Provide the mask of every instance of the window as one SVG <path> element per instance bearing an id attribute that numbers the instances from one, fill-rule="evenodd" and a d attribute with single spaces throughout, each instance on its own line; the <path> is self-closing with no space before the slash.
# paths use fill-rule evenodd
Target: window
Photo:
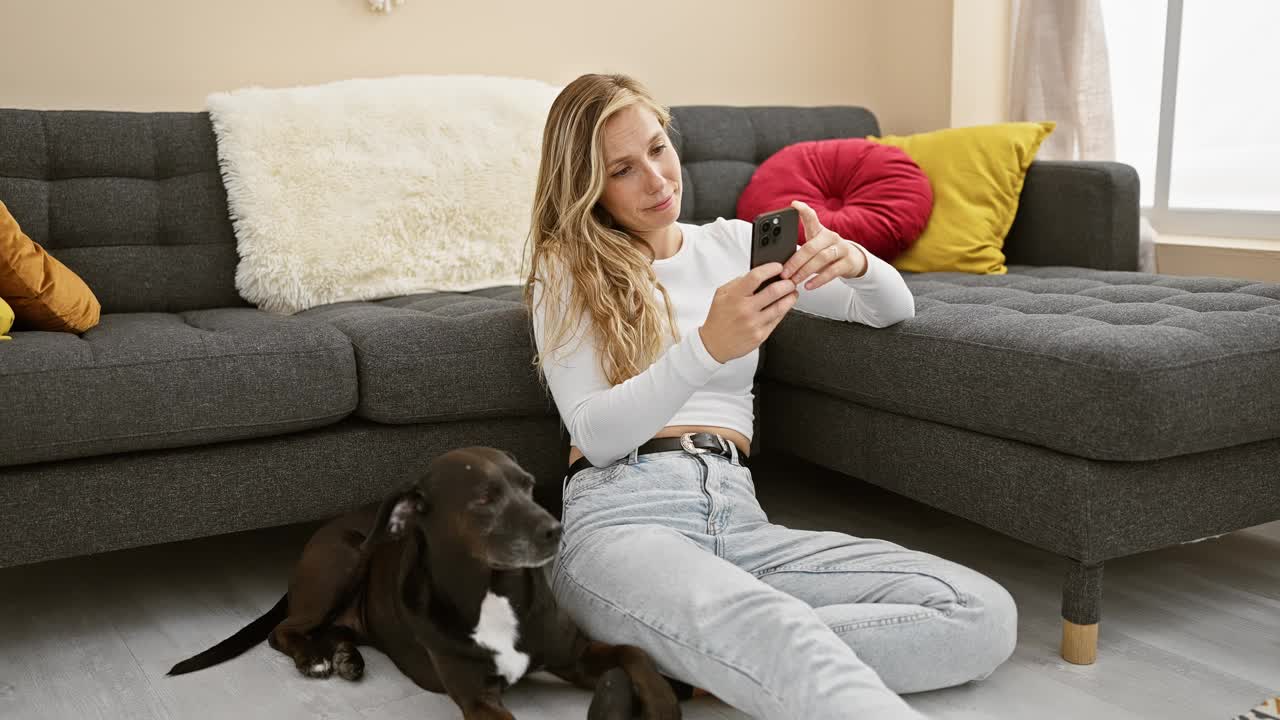
<path id="1" fill-rule="evenodd" d="M 1280 24 L 1280 3 L 1275 0 L 1101 0 L 1111 72 L 1117 160 L 1136 167 L 1142 182 L 1141 205 L 1157 230 L 1164 233 L 1274 238 L 1280 241 L 1280 93 L 1275 88 L 1280 75 L 1280 45 L 1274 35 Z"/>

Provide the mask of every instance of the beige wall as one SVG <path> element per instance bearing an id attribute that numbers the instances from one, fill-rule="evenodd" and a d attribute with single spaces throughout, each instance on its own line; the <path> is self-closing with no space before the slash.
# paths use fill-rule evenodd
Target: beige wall
<path id="1" fill-rule="evenodd" d="M 951 91 L 950 126 L 959 127 L 1003 122 L 1008 119 L 1008 107 L 1011 24 L 1011 3 L 1007 0 L 953 0 Z"/>
<path id="2" fill-rule="evenodd" d="M 589 70 L 627 72 L 647 83 L 663 103 L 673 104 L 862 104 L 876 112 L 886 133 L 903 133 L 1002 121 L 1007 118 L 1010 0 L 651 0 L 646 4 L 602 0 L 409 0 L 388 16 L 368 12 L 366 0 L 0 0 L 0 107 L 183 110 L 202 109 L 207 93 L 251 85 L 274 87 L 405 73 L 481 73 L 533 77 L 560 85 Z M 1213 258 L 1217 272 L 1246 273 L 1233 263 L 1256 263 L 1260 258 L 1195 240 L 1158 248 L 1159 270 L 1191 273 Z M 1274 254 L 1269 263 L 1248 271 L 1275 274 Z"/>
<path id="3" fill-rule="evenodd" d="M 887 132 L 907 133 L 947 126 L 950 116 L 951 0 L 653 0 L 643 3 L 598 0 L 409 0 L 388 16 L 370 13 L 364 0 L 42 0 L 35 2 L 2 1 L 0 24 L 7 31 L 0 47 L 0 107 L 160 110 L 201 110 L 207 93 L 251 85 L 274 87 L 405 73 L 478 73 L 533 77 L 560 85 L 587 71 L 624 71 L 643 81 L 667 104 L 864 104 L 878 113 Z"/>
<path id="4" fill-rule="evenodd" d="M 1225 238 L 1160 234 L 1154 247 L 1157 272 L 1178 275 L 1200 275 L 1241 278 L 1270 282 L 1280 282 L 1280 239 L 1266 239 Z"/>

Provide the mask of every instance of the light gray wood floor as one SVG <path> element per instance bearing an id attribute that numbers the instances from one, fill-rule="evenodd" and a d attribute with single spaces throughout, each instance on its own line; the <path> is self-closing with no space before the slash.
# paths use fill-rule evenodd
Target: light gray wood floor
<path id="1" fill-rule="evenodd" d="M 813 468 L 784 473 L 763 459 L 756 471 L 760 499 L 776 523 L 884 538 L 972 566 L 1005 584 L 1019 604 L 1020 636 L 1015 656 L 984 682 L 906 697 L 912 705 L 934 718 L 1138 719 L 1229 718 L 1280 692 L 1280 523 L 1110 562 L 1106 570 L 1099 660 L 1094 666 L 1073 666 L 1058 658 L 1060 585 L 1066 561 L 965 521 L 847 478 Z M 448 698 L 419 690 L 377 651 L 366 648 L 367 676 L 360 683 L 302 678 L 289 660 L 263 644 L 224 665 L 173 679 L 163 675 L 173 663 L 220 640 L 272 605 L 283 591 L 293 562 L 315 523 L 256 531 L 0 570 L 0 719 L 290 718 L 460 718 Z M 588 694 L 539 674 L 506 693 L 507 704 L 520 719 L 585 718 Z M 695 720 L 746 717 L 713 699 L 685 703 L 685 717 Z"/>

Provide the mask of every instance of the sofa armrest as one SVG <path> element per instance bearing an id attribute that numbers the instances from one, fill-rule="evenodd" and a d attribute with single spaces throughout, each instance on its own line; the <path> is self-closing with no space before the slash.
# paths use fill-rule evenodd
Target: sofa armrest
<path id="1" fill-rule="evenodd" d="M 1108 270 L 1136 270 L 1138 266 L 1139 236 L 1139 179 L 1133 167 L 1115 162 L 1037 161 L 1030 166 L 1021 194 L 1017 213 L 1003 248 L 1009 264 L 1038 265 L 1063 265 Z"/>

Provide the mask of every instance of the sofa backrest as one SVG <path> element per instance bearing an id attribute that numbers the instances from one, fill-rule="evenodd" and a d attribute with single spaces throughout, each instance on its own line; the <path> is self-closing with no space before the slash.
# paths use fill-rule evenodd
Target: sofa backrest
<path id="1" fill-rule="evenodd" d="M 206 113 L 155 113 L 0 110 L 0 196 L 24 231 L 86 280 L 107 312 L 173 311 L 244 305 L 234 287 L 235 243 L 218 166 L 214 136 Z"/>
<path id="2" fill-rule="evenodd" d="M 781 106 L 765 107 L 699 106 L 677 106 L 672 108 L 674 132 L 669 133 L 681 160 L 684 186 L 680 221 L 702 224 L 720 217 L 736 218 L 737 200 L 759 164 L 786 145 L 804 141 L 877 135 L 879 128 L 875 116 L 864 108 L 848 106 L 809 107 Z"/>
<path id="3" fill-rule="evenodd" d="M 0 109 L 0 196 L 25 232 L 86 280 L 102 304 L 103 312 L 167 312 L 246 305 L 235 290 L 236 245 L 217 159 L 215 138 L 207 113 L 152 113 Z M 682 160 L 684 181 L 681 221 L 700 223 L 735 215 L 737 199 L 759 163 L 787 144 L 808 140 L 863 136 L 879 133 L 874 115 L 859 107 L 770 107 L 674 106 L 672 141 Z"/>

